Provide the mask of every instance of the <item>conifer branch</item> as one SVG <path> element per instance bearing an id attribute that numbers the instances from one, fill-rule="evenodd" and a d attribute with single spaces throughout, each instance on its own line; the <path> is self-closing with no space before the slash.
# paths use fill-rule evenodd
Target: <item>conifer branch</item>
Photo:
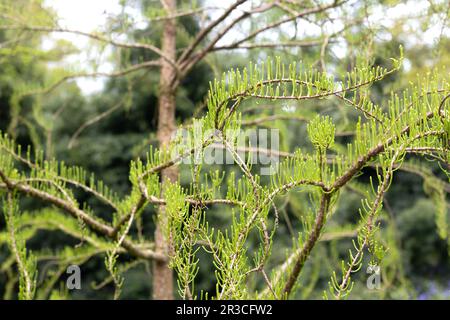
<path id="1" fill-rule="evenodd" d="M 10 189 L 11 185 L 10 184 L 8 188 L 7 201 L 6 220 L 10 235 L 10 247 L 12 252 L 14 256 L 19 270 L 21 287 L 20 298 L 26 300 L 32 300 L 34 296 L 35 286 L 35 281 L 34 276 L 30 272 L 29 262 L 26 260 L 30 258 L 27 257 L 26 248 L 20 248 L 18 242 L 14 222 L 16 219 L 15 215 L 16 211 L 13 197 L 13 189 Z M 6 182 L 3 173 L 0 172 L 0 176 L 2 180 Z"/>
<path id="2" fill-rule="evenodd" d="M 80 219 L 94 230 L 102 234 L 107 237 L 114 238 L 115 236 L 113 228 L 101 222 L 75 206 L 73 204 L 47 193 L 25 185 L 11 182 L 6 176 L 2 170 L 0 170 L 0 176 L 8 188 L 39 199 L 52 204 L 61 209 L 71 214 L 75 218 Z M 166 257 L 150 250 L 141 249 L 130 241 L 126 239 L 122 241 L 122 247 L 127 250 L 131 254 L 141 258 L 146 259 L 165 260 Z"/>
<path id="3" fill-rule="evenodd" d="M 283 290 L 283 297 L 288 298 L 295 284 L 300 273 L 303 268 L 305 262 L 319 238 L 322 229 L 325 223 L 327 213 L 331 197 L 331 193 L 323 193 L 320 200 L 320 204 L 312 230 L 310 232 L 307 240 L 298 254 L 295 259 L 294 266 L 288 278 Z"/>

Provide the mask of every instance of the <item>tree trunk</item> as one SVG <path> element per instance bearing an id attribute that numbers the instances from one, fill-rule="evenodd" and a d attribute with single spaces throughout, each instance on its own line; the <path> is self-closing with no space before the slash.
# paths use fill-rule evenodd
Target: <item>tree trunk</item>
<path id="1" fill-rule="evenodd" d="M 171 84 L 176 75 L 176 70 L 167 60 L 161 59 L 162 64 L 161 68 L 159 97 L 158 108 L 158 120 L 157 137 L 161 148 L 168 144 L 176 128 L 175 115 L 176 104 L 175 106 L 176 90 Z M 155 261 L 153 269 L 153 298 L 161 300 L 169 300 L 174 298 L 173 291 L 173 276 L 172 271 L 169 267 L 168 262 L 159 262 Z M 165 56 L 173 61 L 176 61 L 176 26 L 175 19 L 167 19 L 164 24 L 164 28 L 162 42 L 162 51 Z M 170 239 L 166 239 L 162 231 L 167 223 L 167 219 L 164 206 L 160 206 L 159 218 L 157 220 L 155 235 L 155 245 L 156 251 L 168 255 L 170 248 Z M 173 166 L 167 169 L 161 171 L 161 181 L 170 180 L 174 182 L 178 180 L 178 171 L 177 167 Z M 169 16 L 176 11 L 176 0 L 161 0 Z"/>

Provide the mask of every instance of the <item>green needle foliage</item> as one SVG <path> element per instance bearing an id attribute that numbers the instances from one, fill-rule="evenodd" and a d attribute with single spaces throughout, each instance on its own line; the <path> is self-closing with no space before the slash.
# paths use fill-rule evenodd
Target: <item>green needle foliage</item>
<path id="1" fill-rule="evenodd" d="M 439 235 L 448 240 L 447 207 L 444 189 L 447 185 L 418 164 L 404 159 L 409 154 L 419 154 L 440 164 L 443 171 L 448 170 L 449 158 L 450 119 L 448 112 L 449 79 L 434 72 L 423 77 L 401 93 L 392 92 L 390 98 L 380 106 L 371 101 L 371 88 L 377 82 L 382 82 L 401 67 L 403 55 L 401 49 L 399 58 L 391 60 L 390 69 L 369 65 L 356 67 L 344 75 L 328 74 L 298 63 L 285 64 L 278 58 L 230 71 L 211 83 L 207 103 L 207 114 L 185 129 L 196 139 L 185 140 L 179 135 L 164 149 L 150 149 L 146 159 L 139 159 L 130 163 L 131 192 L 125 197 L 119 197 L 105 185 L 81 168 L 68 166 L 56 160 L 45 160 L 40 152 L 26 152 L 4 133 L 0 139 L 0 189 L 8 231 L 0 233 L 0 242 L 8 242 L 11 256 L 17 265 L 20 281 L 20 298 L 28 299 L 45 296 L 58 277 L 36 287 L 36 262 L 48 255 L 56 256 L 62 268 L 69 263 L 80 263 L 95 255 L 104 255 L 106 267 L 116 288 L 115 298 L 119 297 L 125 279 L 122 273 L 137 264 L 130 264 L 131 257 L 137 261 L 169 259 L 171 268 L 176 272 L 179 294 L 184 299 L 210 298 L 219 299 L 286 299 L 294 295 L 304 268 L 336 211 L 343 188 L 352 186 L 364 194 L 352 247 L 340 269 L 332 272 L 328 290 L 324 292 L 324 297 L 341 299 L 350 296 L 354 283 L 352 276 L 363 267 L 364 257 L 368 254 L 371 264 L 381 266 L 390 249 L 380 237 L 384 197 L 392 182 L 396 171 L 404 167 L 425 177 L 424 190 L 436 204 L 436 222 Z M 334 99 L 360 114 L 353 139 L 344 145 L 336 137 L 337 125 L 332 115 L 317 114 L 306 126 L 311 148 L 297 149 L 273 168 L 269 179 L 258 174 L 250 156 L 242 157 L 235 149 L 243 117 L 241 110 L 247 101 L 271 103 L 297 101 L 299 109 L 308 100 L 323 105 Z M 276 201 L 295 191 L 300 191 L 307 195 L 302 216 L 303 227 L 288 251 L 284 263 L 276 264 L 271 260 L 273 245 L 276 240 L 279 217 Z M 165 206 L 154 219 L 166 219 L 164 235 L 170 242 L 170 251 L 165 255 L 155 249 L 151 239 L 131 233 L 148 207 Z M 40 229 L 57 229 L 83 242 L 81 247 L 67 248 L 59 252 L 29 252 L 25 243 Z M 233 170 L 227 175 L 216 167 L 202 162 L 206 149 L 214 143 L 222 143 L 234 160 Z M 201 258 L 210 259 L 216 281 L 216 292 L 211 296 L 197 289 L 196 283 Z M 187 187 L 175 182 L 160 182 L 159 171 L 183 163 L 191 170 L 191 182 Z M 228 206 L 230 225 L 218 227 L 211 223 L 210 215 L 214 206 Z M 101 214 L 79 199 L 80 192 L 89 194 L 102 202 L 106 211 Z M 21 203 L 27 196 L 41 201 L 45 207 L 31 212 L 21 212 Z M 368 188 L 355 180 L 368 166 L 376 169 Z M 248 280 L 254 273 L 262 279 L 257 287 L 251 287 Z M 310 287 L 314 286 L 320 274 L 312 273 Z M 127 263 L 119 259 L 125 254 L 128 258 Z"/>

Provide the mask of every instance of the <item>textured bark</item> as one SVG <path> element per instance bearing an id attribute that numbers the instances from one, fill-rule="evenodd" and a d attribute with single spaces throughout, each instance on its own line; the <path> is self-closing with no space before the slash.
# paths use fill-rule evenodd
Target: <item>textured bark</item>
<path id="1" fill-rule="evenodd" d="M 292 290 L 305 263 L 316 243 L 319 240 L 320 234 L 324 226 L 330 200 L 332 194 L 328 193 L 324 193 L 321 198 L 320 205 L 313 227 L 297 258 L 293 268 L 289 276 L 286 284 L 283 291 L 287 299 Z"/>
<path id="2" fill-rule="evenodd" d="M 159 143 L 162 148 L 169 142 L 176 128 L 175 117 L 175 104 L 176 90 L 171 85 L 173 80 L 176 76 L 176 70 L 166 59 L 162 59 L 161 62 L 160 86 L 158 108 L 158 121 L 157 136 Z M 169 300 L 174 298 L 173 291 L 173 273 L 166 261 L 155 261 L 153 269 L 153 298 L 160 300 Z M 176 24 L 174 19 L 169 19 L 165 21 L 162 41 L 162 51 L 165 56 L 173 61 L 176 61 Z M 157 224 L 155 234 L 155 251 L 168 255 L 170 248 L 170 240 L 166 239 L 162 231 L 167 222 L 164 206 L 160 206 L 159 218 Z M 161 181 L 168 180 L 177 181 L 178 177 L 178 171 L 176 166 L 172 166 L 161 171 Z M 169 15 L 176 11 L 176 0 L 161 0 Z"/>

